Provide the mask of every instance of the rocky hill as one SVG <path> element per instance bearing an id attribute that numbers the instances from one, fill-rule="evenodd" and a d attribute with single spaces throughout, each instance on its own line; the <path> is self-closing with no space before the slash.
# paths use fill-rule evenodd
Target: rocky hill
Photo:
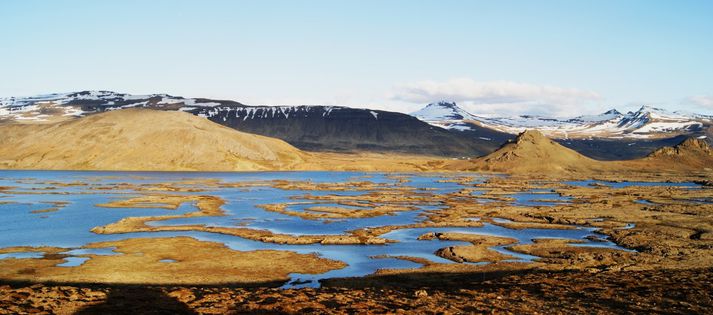
<path id="1" fill-rule="evenodd" d="M 700 139 L 689 138 L 678 144 L 672 147 L 664 147 L 657 150 L 650 154 L 648 157 L 653 159 L 660 158 L 677 158 L 693 156 L 697 156 L 706 157 L 713 156 L 713 151 L 708 143 Z"/>
<path id="2" fill-rule="evenodd" d="M 649 162 L 658 162 L 664 169 L 681 168 L 713 168 L 713 149 L 705 140 L 693 138 L 689 138 L 672 147 L 664 147 L 655 151 L 645 158 L 644 161 Z"/>
<path id="3" fill-rule="evenodd" d="M 504 144 L 494 152 L 483 157 L 474 159 L 461 166 L 473 170 L 492 171 L 510 173 L 553 173 L 590 171 L 602 167 L 605 163 L 588 158 L 571 149 L 565 147 L 549 139 L 538 131 L 529 130 L 519 134 L 515 140 Z"/>

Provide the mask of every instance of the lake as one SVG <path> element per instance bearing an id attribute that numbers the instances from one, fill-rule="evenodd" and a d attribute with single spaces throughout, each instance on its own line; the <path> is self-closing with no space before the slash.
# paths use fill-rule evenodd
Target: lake
<path id="1" fill-rule="evenodd" d="M 356 201 L 363 194 L 378 193 L 382 190 L 394 193 L 434 195 L 454 193 L 482 182 L 492 175 L 467 174 L 470 178 L 467 182 L 447 179 L 460 176 L 456 174 L 404 174 L 353 172 L 252 172 L 236 173 L 46 171 L 0 171 L 0 197 L 0 248 L 15 246 L 52 246 L 74 249 L 65 253 L 70 255 L 61 266 L 76 266 L 88 260 L 80 254 L 115 255 L 111 248 L 95 249 L 78 249 L 89 243 L 140 237 L 189 236 L 200 240 L 220 242 L 235 250 L 243 251 L 264 249 L 285 250 L 301 253 L 316 253 L 323 257 L 343 261 L 348 267 L 317 275 L 292 274 L 293 282 L 288 282 L 285 287 L 318 286 L 321 278 L 363 276 L 384 268 L 413 268 L 421 266 L 415 262 L 390 257 L 403 256 L 423 258 L 440 263 L 456 263 L 433 254 L 436 250 L 449 246 L 469 244 L 461 241 L 417 240 L 421 234 L 435 232 L 454 232 L 509 237 L 517 240 L 519 244 L 528 244 L 539 238 L 561 238 L 582 241 L 577 245 L 624 249 L 607 240 L 591 241 L 591 236 L 598 236 L 595 228 L 577 227 L 570 229 L 510 229 L 487 222 L 479 227 L 400 228 L 386 233 L 380 237 L 395 241 L 384 245 L 296 245 L 267 243 L 224 234 L 196 231 L 146 232 L 119 234 L 98 234 L 91 232 L 92 228 L 113 223 L 127 217 L 177 215 L 197 211 L 194 203 L 183 203 L 176 211 L 158 207 L 124 208 L 109 208 L 96 205 L 138 196 L 167 185 L 180 191 L 160 191 L 164 193 L 212 195 L 224 200 L 224 216 L 189 217 L 150 222 L 150 226 L 202 225 L 212 227 L 241 227 L 291 235 L 336 235 L 359 229 L 407 225 L 426 220 L 425 212 L 447 211 L 442 203 L 425 201 L 405 203 L 410 209 L 381 215 L 353 218 L 312 219 L 266 210 L 258 205 L 285 203 L 289 211 L 317 213 L 312 207 L 339 207 L 356 211 L 373 211 L 369 207 L 358 204 L 347 205 L 319 199 L 320 196 L 353 196 Z M 570 199 L 549 191 L 527 191 L 511 195 L 514 206 L 549 206 L 568 203 Z M 326 185 L 318 190 L 274 188 L 275 181 L 304 182 Z M 514 257 L 514 261 L 527 262 L 537 258 L 508 250 L 506 246 L 497 246 L 494 250 Z M 376 188 L 330 189 L 329 183 L 348 183 L 367 182 Z M 0 258 L 40 258 L 41 253 L 24 253 L 0 254 Z M 571 183 L 575 185 L 589 185 L 589 181 Z"/>

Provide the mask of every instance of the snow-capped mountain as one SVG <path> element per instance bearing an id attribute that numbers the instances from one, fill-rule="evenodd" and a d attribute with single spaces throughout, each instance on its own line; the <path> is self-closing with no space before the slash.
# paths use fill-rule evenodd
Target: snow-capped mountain
<path id="1" fill-rule="evenodd" d="M 474 116 L 457 106 L 455 102 L 440 101 L 440 102 L 428 104 L 427 106 L 418 111 L 410 114 L 422 120 L 429 121 L 458 120 L 463 120 L 472 119 Z"/>
<path id="2" fill-rule="evenodd" d="M 693 135 L 704 136 L 708 128 L 713 125 L 713 116 L 679 112 L 671 112 L 661 109 L 643 105 L 638 111 L 622 114 L 614 108 L 599 115 L 588 115 L 565 119 L 528 115 L 491 118 L 471 114 L 459 107 L 454 102 L 441 102 L 429 104 L 412 115 L 433 125 L 456 130 L 471 130 L 477 126 L 483 127 L 511 134 L 517 134 L 527 129 L 537 129 L 549 137 L 562 139 L 577 138 L 655 138 L 670 137 L 680 135 Z"/>
<path id="3" fill-rule="evenodd" d="M 474 115 L 460 108 L 454 103 L 445 101 L 434 103 L 411 115 L 385 111 L 334 106 L 311 105 L 295 106 L 250 106 L 235 101 L 198 98 L 188 98 L 163 94 L 135 95 L 105 91 L 84 91 L 25 97 L 0 98 L 0 123 L 50 123 L 73 119 L 106 111 L 137 107 L 164 110 L 184 111 L 237 130 L 281 139 L 301 149 L 319 151 L 355 151 L 396 152 L 458 157 L 483 155 L 490 152 L 525 129 L 536 129 L 570 147 L 602 159 L 618 159 L 644 156 L 660 146 L 681 141 L 676 137 L 713 137 L 713 117 L 680 112 L 670 112 L 646 106 L 637 111 L 623 114 L 613 109 L 599 115 L 580 116 L 568 119 L 559 119 L 537 116 L 526 116 L 495 118 Z"/>
<path id="4" fill-rule="evenodd" d="M 325 117 L 336 111 L 347 109 L 346 107 L 314 105 L 286 106 L 257 106 L 245 105 L 234 101 L 214 100 L 199 98 L 187 98 L 165 94 L 134 95 L 109 91 L 84 91 L 69 93 L 59 93 L 19 98 L 14 97 L 0 98 L 0 121 L 28 121 L 41 122 L 57 120 L 61 118 L 78 117 L 96 112 L 116 110 L 126 108 L 141 107 L 166 110 L 177 110 L 189 112 L 205 118 L 216 118 L 224 121 L 235 118 L 242 120 L 276 118 L 285 118 L 315 114 Z M 379 111 L 367 110 L 369 118 L 378 119 Z"/>
<path id="5" fill-rule="evenodd" d="M 448 129 L 461 130 L 471 130 L 473 126 L 465 121 L 477 119 L 476 117 L 461 108 L 457 106 L 455 102 L 440 101 L 435 103 L 428 104 L 427 106 L 416 112 L 411 113 L 411 115 L 416 117 L 423 121 L 427 122 L 433 125 Z"/>
<path id="6" fill-rule="evenodd" d="M 62 93 L 20 98 L 12 97 L 0 99 L 0 123 L 49 123 L 78 118 L 100 112 L 138 107 L 162 110 L 184 111 L 237 130 L 281 139 L 301 149 L 320 151 L 360 151 L 397 152 L 460 157 L 484 154 L 496 148 L 498 144 L 478 138 L 467 137 L 452 131 L 434 127 L 410 115 L 395 112 L 334 106 L 312 105 L 290 106 L 252 106 L 233 101 L 198 98 L 187 98 L 165 94 L 133 95 L 108 91 L 82 91 L 84 92 Z"/>
<path id="7" fill-rule="evenodd" d="M 147 107 L 161 109 L 173 109 L 188 111 L 198 108 L 210 108 L 221 105 L 224 101 L 217 102 L 209 100 L 178 97 L 165 94 L 135 95 L 105 91 L 81 91 L 83 92 L 59 93 L 19 98 L 15 97 L 0 98 L 0 121 L 31 121 L 35 122 L 54 121 L 74 117 L 79 117 L 89 113 L 135 107 Z"/>

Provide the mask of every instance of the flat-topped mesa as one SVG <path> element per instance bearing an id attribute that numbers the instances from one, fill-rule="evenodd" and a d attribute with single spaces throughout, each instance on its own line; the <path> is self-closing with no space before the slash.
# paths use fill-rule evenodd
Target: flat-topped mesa
<path id="1" fill-rule="evenodd" d="M 706 156 L 713 157 L 713 149 L 709 144 L 709 143 L 702 139 L 692 138 L 688 138 L 673 147 L 663 147 L 656 150 L 647 156 L 648 158 L 653 159 L 665 157 L 691 157 L 695 156 L 697 157 Z"/>

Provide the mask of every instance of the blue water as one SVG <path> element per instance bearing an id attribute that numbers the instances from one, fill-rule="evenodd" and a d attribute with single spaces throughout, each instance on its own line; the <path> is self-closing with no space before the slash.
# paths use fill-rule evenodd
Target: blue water
<path id="1" fill-rule="evenodd" d="M 676 187 L 699 188 L 703 186 L 692 182 L 650 182 L 630 181 L 614 182 L 608 181 L 586 180 L 581 180 L 577 181 L 567 181 L 563 183 L 575 186 L 586 187 L 590 187 L 596 185 L 601 185 L 610 187 L 615 188 L 624 188 L 633 186 L 650 187 Z"/>
<path id="2" fill-rule="evenodd" d="M 551 206 L 568 203 L 571 199 L 570 197 L 562 196 L 556 193 L 546 193 L 539 191 L 532 191 L 528 192 L 517 193 L 510 196 L 515 199 L 514 205 L 521 206 Z"/>
<path id="3" fill-rule="evenodd" d="M 237 188 L 209 186 L 199 183 L 180 183 L 189 180 L 215 180 L 226 183 L 253 182 L 268 183 L 273 180 L 310 181 L 316 183 L 367 181 L 382 184 L 388 188 L 410 188 L 427 196 L 457 192 L 466 187 L 453 182 L 438 182 L 444 179 L 443 174 L 400 174 L 408 177 L 409 181 L 402 184 L 390 174 L 355 172 L 252 172 L 230 173 L 43 171 L 0 171 L 0 186 L 15 187 L 5 192 L 0 191 L 0 248 L 15 246 L 52 246 L 68 248 L 64 254 L 71 255 L 60 266 L 68 267 L 80 265 L 90 258 L 85 255 L 116 255 L 112 248 L 86 249 L 78 248 L 89 243 L 118 240 L 139 237 L 160 237 L 189 236 L 200 240 L 220 242 L 235 250 L 256 250 L 265 249 L 288 250 L 300 253 L 317 253 L 323 257 L 347 262 L 348 267 L 317 275 L 293 274 L 294 285 L 287 282 L 286 286 L 319 286 L 318 280 L 333 277 L 364 276 L 385 268 L 415 268 L 420 264 L 395 258 L 375 258 L 374 256 L 405 256 L 418 257 L 441 263 L 454 263 L 434 255 L 435 251 L 443 247 L 468 244 L 463 242 L 432 240 L 416 240 L 421 234 L 435 232 L 455 232 L 508 237 L 517 239 L 519 243 L 526 244 L 537 238 L 563 238 L 584 241 L 587 246 L 621 248 L 608 241 L 590 242 L 584 238 L 596 234 L 595 229 L 580 227 L 570 230 L 530 229 L 514 230 L 486 223 L 483 227 L 461 228 L 424 228 L 396 230 L 381 236 L 398 242 L 385 245 L 285 245 L 259 242 L 222 234 L 190 231 L 182 232 L 152 232 L 106 235 L 91 233 L 92 228 L 116 222 L 126 217 L 174 215 L 196 211 L 195 204 L 185 203 L 175 210 L 156 208 L 108 208 L 95 206 L 98 204 L 140 196 L 142 192 L 126 188 L 126 183 L 145 188 L 153 184 L 170 182 L 179 187 L 207 190 L 196 192 L 181 192 L 176 194 L 209 194 L 224 199 L 226 216 L 189 218 L 150 222 L 155 226 L 194 225 L 253 228 L 294 235 L 318 235 L 341 234 L 357 229 L 416 223 L 425 220 L 424 211 L 441 211 L 444 206 L 434 201 L 402 204 L 415 209 L 391 214 L 366 218 L 311 220 L 264 210 L 257 205 L 277 203 L 294 203 L 287 208 L 292 211 L 303 211 L 312 206 L 337 206 L 365 211 L 370 208 L 337 205 L 332 201 L 312 200 L 305 197 L 330 195 L 355 196 L 371 193 L 367 190 L 337 191 L 320 191 L 286 190 L 263 186 Z M 555 193 L 545 193 L 537 191 L 503 196 L 515 198 L 514 205 L 527 206 L 549 206 L 570 200 Z M 512 256 L 517 261 L 529 261 L 537 257 L 514 253 L 501 246 L 493 249 Z M 42 253 L 14 253 L 0 255 L 0 259 L 11 258 L 38 258 Z M 51 202 L 69 202 L 57 211 L 45 213 L 32 213 L 32 211 L 56 206 Z M 59 186 L 57 182 L 79 184 L 72 186 Z M 537 199 L 552 199 L 558 202 L 544 202 Z M 485 175 L 474 183 L 485 181 Z"/>
<path id="4" fill-rule="evenodd" d="M 693 198 L 691 199 L 672 199 L 672 201 L 681 203 L 681 202 L 685 203 L 702 205 L 709 204 L 713 204 L 713 199 L 709 198 Z M 658 205 L 658 203 L 652 202 L 648 200 L 635 200 L 636 203 L 647 205 Z"/>

